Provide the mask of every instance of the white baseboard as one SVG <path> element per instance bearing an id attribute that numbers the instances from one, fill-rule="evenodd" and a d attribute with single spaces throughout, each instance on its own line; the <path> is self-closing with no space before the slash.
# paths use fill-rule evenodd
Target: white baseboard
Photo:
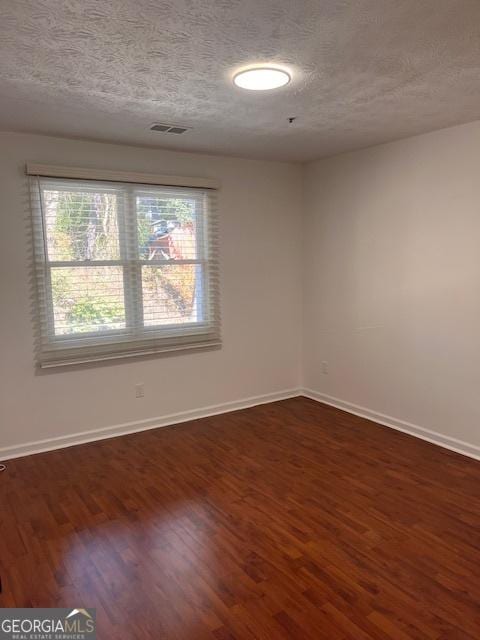
<path id="1" fill-rule="evenodd" d="M 79 432 L 69 435 L 45 439 L 14 446 L 0 448 L 0 460 L 6 460 L 90 442 L 172 425 L 189 421 L 196 419 L 225 413 L 294 397 L 301 395 L 301 389 L 290 389 L 257 396 L 252 396 L 241 400 L 228 402 L 187 411 L 144 420 L 125 423 L 97 429 Z"/>
<path id="2" fill-rule="evenodd" d="M 8 447 L 0 448 L 0 460 L 6 460 L 68 447 L 80 444 L 177 424 L 201 418 L 225 413 L 294 397 L 303 396 L 419 438 L 480 461 L 480 447 L 369 409 L 311 389 L 290 389 L 257 396 L 252 396 L 241 400 L 212 405 L 193 410 L 91 430 L 79 432 L 70 435 L 55 437 Z"/>
<path id="3" fill-rule="evenodd" d="M 302 389 L 302 395 L 311 399 L 345 411 L 355 415 L 411 435 L 456 452 L 478 460 L 480 460 L 480 447 L 446 435 L 437 432 L 369 409 L 311 389 Z"/>

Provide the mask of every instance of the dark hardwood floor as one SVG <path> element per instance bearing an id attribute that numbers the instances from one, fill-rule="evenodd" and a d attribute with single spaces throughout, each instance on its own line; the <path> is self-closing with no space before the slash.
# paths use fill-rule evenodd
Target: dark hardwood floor
<path id="1" fill-rule="evenodd" d="M 98 638 L 115 640 L 156 639 L 178 640 L 291 639 L 417 640 L 480 639 L 480 463 L 302 397 L 183 424 L 14 460 L 0 476 L 0 573 L 3 584 L 0 607 L 56 606 L 97 608 Z"/>

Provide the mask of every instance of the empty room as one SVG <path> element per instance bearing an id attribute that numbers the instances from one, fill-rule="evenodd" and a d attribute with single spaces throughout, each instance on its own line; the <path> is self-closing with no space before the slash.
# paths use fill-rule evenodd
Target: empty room
<path id="1" fill-rule="evenodd" d="M 469 0 L 0 0 L 0 640 L 479 640 L 480 627 L 480 1 Z"/>

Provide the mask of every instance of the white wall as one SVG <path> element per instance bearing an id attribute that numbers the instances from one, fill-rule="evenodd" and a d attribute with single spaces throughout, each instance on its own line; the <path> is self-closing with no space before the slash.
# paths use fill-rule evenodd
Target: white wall
<path id="1" fill-rule="evenodd" d="M 304 385 L 320 393 L 480 446 L 480 126 L 478 122 L 312 163 L 305 170 L 304 358 Z M 322 373 L 322 361 L 328 361 L 328 374 Z"/>
<path id="2" fill-rule="evenodd" d="M 181 153 L 21 134 L 0 133 L 0 449 L 47 438 L 185 411 L 298 387 L 299 377 L 300 289 L 301 167 L 284 163 L 265 162 Z M 29 230 L 28 205 L 24 166 L 27 161 L 143 172 L 218 178 L 221 183 L 220 206 L 223 348 L 218 351 L 127 361 L 37 375 L 33 360 L 33 336 L 26 234 Z M 135 399 L 134 386 L 138 382 L 145 383 L 145 399 Z"/>

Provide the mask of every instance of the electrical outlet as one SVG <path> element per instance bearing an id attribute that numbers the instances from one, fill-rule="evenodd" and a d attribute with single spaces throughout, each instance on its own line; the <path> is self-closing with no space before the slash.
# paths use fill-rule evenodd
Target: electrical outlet
<path id="1" fill-rule="evenodd" d="M 143 383 L 139 383 L 135 385 L 135 394 L 136 398 L 143 398 L 144 396 L 144 385 Z"/>
<path id="2" fill-rule="evenodd" d="M 329 372 L 328 363 L 327 361 L 322 361 L 321 365 L 321 369 L 323 374 L 328 375 Z"/>

